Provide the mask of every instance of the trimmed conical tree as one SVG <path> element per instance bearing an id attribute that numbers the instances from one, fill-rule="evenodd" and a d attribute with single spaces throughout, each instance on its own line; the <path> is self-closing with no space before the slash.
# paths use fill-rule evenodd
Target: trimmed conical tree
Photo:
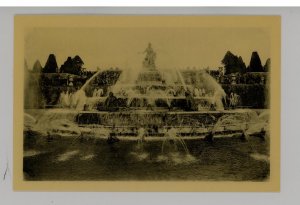
<path id="1" fill-rule="evenodd" d="M 259 56 L 258 52 L 254 51 L 255 52 L 252 52 L 251 58 L 247 71 L 250 72 L 263 72 L 264 70 L 262 65 L 261 60 Z"/>
<path id="2" fill-rule="evenodd" d="M 55 55 L 54 54 L 50 54 L 43 70 L 44 73 L 56 73 L 58 72 L 58 68 Z"/>
<path id="3" fill-rule="evenodd" d="M 64 63 L 60 68 L 60 73 L 73 73 L 73 62 L 71 57 L 68 57 L 66 61 Z"/>
<path id="4" fill-rule="evenodd" d="M 264 66 L 264 70 L 265 72 L 269 72 L 270 70 L 271 65 L 271 61 L 270 58 L 268 58 Z"/>
<path id="5" fill-rule="evenodd" d="M 42 72 L 42 68 L 41 64 L 39 60 L 37 60 L 34 64 L 33 68 L 33 72 L 36 73 L 41 73 Z"/>

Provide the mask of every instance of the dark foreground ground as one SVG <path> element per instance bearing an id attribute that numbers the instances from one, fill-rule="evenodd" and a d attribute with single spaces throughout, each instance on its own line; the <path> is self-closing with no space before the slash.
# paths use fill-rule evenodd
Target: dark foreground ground
<path id="1" fill-rule="evenodd" d="M 105 140 L 83 139 L 57 139 L 49 140 L 36 136 L 34 140 L 28 140 L 30 137 L 25 136 L 23 168 L 25 180 L 136 180 L 205 180 L 246 181 L 261 181 L 268 180 L 270 169 L 268 157 L 269 149 L 269 142 L 256 137 L 250 137 L 248 141 L 243 141 L 237 137 L 229 138 L 217 138 L 212 144 L 200 139 L 185 141 L 190 152 L 188 156 L 179 147 L 179 151 L 175 153 L 167 149 L 162 153 L 162 141 L 148 141 L 144 143 L 144 151 L 136 151 L 137 141 L 120 141 L 110 146 Z"/>

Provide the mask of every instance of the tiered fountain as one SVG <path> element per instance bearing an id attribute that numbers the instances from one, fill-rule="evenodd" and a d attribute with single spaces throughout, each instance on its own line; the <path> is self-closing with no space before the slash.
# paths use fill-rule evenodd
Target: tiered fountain
<path id="1" fill-rule="evenodd" d="M 222 101 L 225 97 L 225 93 L 220 85 L 209 74 L 204 71 L 200 72 L 197 77 L 198 84 L 199 89 L 204 89 L 210 94 L 199 96 L 194 96 L 192 87 L 186 85 L 185 79 L 178 70 L 159 69 L 156 64 L 156 54 L 150 43 L 144 53 L 146 54 L 140 69 L 129 70 L 105 71 L 99 71 L 85 83 L 81 89 L 73 97 L 73 108 L 54 109 L 50 109 L 39 119 L 36 127 L 40 127 L 44 131 L 45 126 L 49 128 L 51 134 L 51 124 L 53 124 L 55 132 L 59 132 L 60 128 L 65 133 L 68 128 L 72 129 L 76 125 L 81 131 L 69 131 L 95 137 L 106 137 L 112 132 L 127 139 L 138 136 L 138 129 L 142 127 L 145 131 L 145 136 L 153 138 L 160 138 L 166 134 L 165 130 L 170 128 L 175 129 L 177 134 L 186 138 L 193 138 L 207 135 L 207 133 L 219 134 L 223 135 L 235 132 L 245 132 L 257 118 L 257 114 L 253 111 L 247 109 L 237 110 L 224 110 Z M 101 95 L 93 96 L 92 92 L 97 89 L 103 90 Z M 65 119 L 67 123 L 61 123 L 61 127 L 55 125 Z M 109 76 L 104 80 L 102 76 Z M 106 85 L 102 84 L 105 80 Z"/>
<path id="2" fill-rule="evenodd" d="M 93 129 L 106 127 L 107 128 L 115 127 L 119 136 L 136 136 L 137 126 L 143 126 L 146 130 L 147 136 L 159 137 L 164 135 L 163 128 L 168 127 L 176 128 L 177 132 L 183 136 L 192 137 L 198 136 L 212 131 L 225 133 L 227 131 L 231 133 L 234 129 L 227 130 L 218 123 L 218 128 L 213 128 L 220 117 L 224 115 L 246 115 L 250 110 L 243 110 L 225 111 L 223 105 L 222 101 L 225 97 L 225 93 L 220 85 L 209 74 L 204 71 L 198 75 L 198 81 L 201 85 L 209 94 L 204 96 L 193 96 L 193 88 L 186 85 L 184 78 L 178 70 L 159 69 L 156 65 L 156 53 L 149 42 L 141 69 L 134 69 L 131 73 L 129 69 L 125 70 L 119 70 L 116 82 L 107 88 L 101 87 L 97 81 L 103 72 L 99 71 L 86 83 L 78 93 L 78 101 L 76 121 L 81 127 L 93 127 Z M 90 97 L 85 97 L 97 87 L 107 91 L 104 96 Z M 237 130 L 241 130 L 240 125 L 233 126 Z M 109 98 L 113 99 L 114 103 L 108 104 Z M 114 97 L 108 97 L 109 93 Z"/>
<path id="3" fill-rule="evenodd" d="M 250 135 L 257 132 L 267 131 L 268 119 L 268 114 L 257 115 L 255 111 L 244 109 L 225 110 L 222 103 L 225 93 L 220 85 L 205 71 L 197 73 L 197 87 L 206 91 L 207 95 L 193 95 L 194 88 L 187 84 L 184 76 L 176 69 L 171 70 L 158 68 L 155 63 L 156 55 L 150 43 L 145 51 L 146 55 L 140 69 L 134 69 L 131 73 L 129 69 L 99 71 L 86 82 L 81 89 L 66 102 L 73 101 L 67 106 L 62 105 L 58 109 L 24 110 L 36 117 L 26 114 L 24 116 L 24 128 L 25 144 L 33 139 L 35 144 L 38 139 L 45 139 L 54 140 L 56 135 L 58 140 L 62 138 L 71 138 L 71 145 L 78 138 L 80 143 L 85 138 L 92 142 L 106 140 L 114 154 L 119 151 L 114 146 L 115 142 L 122 141 L 116 146 L 131 147 L 127 150 L 136 161 L 163 162 L 173 164 L 191 163 L 198 160 L 194 155 L 193 151 L 188 149 L 193 141 L 188 144 L 186 139 L 197 140 L 204 137 L 211 142 L 213 138 L 219 136 L 223 137 L 231 136 L 237 132 L 242 133 L 245 139 Z M 68 156 L 79 152 L 75 150 L 67 153 Z M 59 162 L 65 159 L 59 157 Z M 63 93 L 64 99 L 68 96 Z M 133 140 L 133 144 L 127 142 Z"/>

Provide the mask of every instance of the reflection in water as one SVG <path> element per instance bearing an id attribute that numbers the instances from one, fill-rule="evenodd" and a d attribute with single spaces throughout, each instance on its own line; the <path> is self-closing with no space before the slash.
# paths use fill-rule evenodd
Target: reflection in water
<path id="1" fill-rule="evenodd" d="M 79 159 L 82 160 L 91 160 L 96 156 L 93 154 L 89 154 L 84 156 L 83 156 Z"/>
<path id="2" fill-rule="evenodd" d="M 57 161 L 61 162 L 66 161 L 79 154 L 79 150 L 75 150 L 73 151 L 69 151 L 62 154 L 57 157 Z"/>
<path id="3" fill-rule="evenodd" d="M 252 153 L 254 154 L 250 154 L 250 158 L 251 157 L 256 160 L 260 161 L 264 161 L 269 162 L 270 160 L 269 156 L 262 154 L 256 153 Z"/>

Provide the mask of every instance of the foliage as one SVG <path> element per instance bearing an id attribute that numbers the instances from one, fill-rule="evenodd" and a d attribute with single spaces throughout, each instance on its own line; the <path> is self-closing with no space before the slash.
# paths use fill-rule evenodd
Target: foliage
<path id="1" fill-rule="evenodd" d="M 236 84 L 266 84 L 269 77 L 269 74 L 266 72 L 255 73 L 251 72 L 248 72 L 243 74 L 237 73 L 235 76 L 236 80 Z M 232 82 L 232 77 L 229 75 L 224 75 L 226 76 L 222 76 L 220 80 L 220 83 L 225 84 L 231 84 Z"/>
<path id="2" fill-rule="evenodd" d="M 83 71 L 82 65 L 85 63 L 81 59 L 77 54 L 74 58 L 68 57 L 66 61 L 64 63 L 60 68 L 60 73 L 67 73 L 77 75 L 81 75 Z"/>
<path id="3" fill-rule="evenodd" d="M 33 72 L 36 73 L 41 73 L 43 69 L 39 60 L 37 60 L 34 64 L 33 68 Z"/>
<path id="4" fill-rule="evenodd" d="M 239 57 L 233 54 L 229 51 L 228 50 L 224 57 L 222 61 L 222 64 L 224 64 L 225 70 L 225 75 L 233 73 L 245 73 L 246 71 L 246 66 L 241 56 L 239 56 Z"/>
<path id="5" fill-rule="evenodd" d="M 50 54 L 45 65 L 43 69 L 43 73 L 57 73 L 58 69 L 58 64 L 57 66 L 56 58 L 54 54 Z"/>
<path id="6" fill-rule="evenodd" d="M 250 63 L 247 69 L 248 72 L 264 72 L 264 70 L 259 56 L 257 52 L 255 51 L 253 52 L 252 53 Z"/>
<path id="7" fill-rule="evenodd" d="M 270 70 L 271 65 L 271 61 L 270 58 L 268 58 L 264 66 L 264 70 L 265 72 L 269 72 Z"/>
<path id="8" fill-rule="evenodd" d="M 222 86 L 224 90 L 227 94 L 229 96 L 231 92 L 238 94 L 240 97 L 241 103 L 240 101 L 240 106 L 245 107 L 260 109 L 269 107 L 268 106 L 269 102 L 266 98 L 267 95 L 268 97 L 268 90 L 266 85 L 254 84 L 255 85 L 247 84 L 238 84 L 234 85 L 222 85 Z"/>

